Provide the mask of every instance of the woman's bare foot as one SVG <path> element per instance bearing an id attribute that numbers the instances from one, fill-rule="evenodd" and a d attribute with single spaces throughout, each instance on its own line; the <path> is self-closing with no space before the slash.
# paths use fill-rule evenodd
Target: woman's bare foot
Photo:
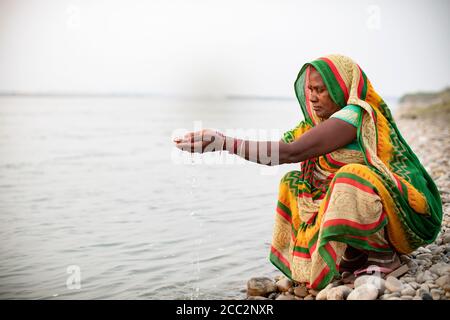
<path id="1" fill-rule="evenodd" d="M 377 266 L 386 268 L 394 270 L 401 266 L 401 262 L 399 258 L 399 257 L 395 251 L 391 251 L 393 252 L 370 252 L 367 260 L 367 264 L 370 265 L 377 265 Z"/>
<path id="2" fill-rule="evenodd" d="M 376 252 L 370 251 L 368 257 L 367 261 L 365 266 L 358 270 L 354 271 L 355 276 L 363 274 L 369 274 L 378 273 L 382 274 L 382 277 L 392 272 L 401 266 L 401 262 L 399 256 L 395 251 L 387 252 Z"/>

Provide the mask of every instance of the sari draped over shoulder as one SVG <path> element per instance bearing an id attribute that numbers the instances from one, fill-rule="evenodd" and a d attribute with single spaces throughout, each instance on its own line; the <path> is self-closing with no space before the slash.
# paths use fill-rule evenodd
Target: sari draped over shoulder
<path id="1" fill-rule="evenodd" d="M 301 69 L 295 83 L 295 90 L 304 118 L 298 126 L 283 135 L 282 140 L 288 143 L 300 138 L 303 134 L 324 120 L 319 118 L 310 106 L 308 85 L 309 73 L 312 66 L 320 73 L 333 101 L 342 108 L 339 117 L 350 122 L 357 127 L 357 139 L 351 144 L 327 154 L 304 161 L 300 164 L 300 170 L 288 172 L 281 178 L 270 256 L 270 261 L 288 277 L 316 289 L 323 289 L 335 276 L 339 276 L 339 265 L 347 245 L 363 250 L 382 252 L 395 251 L 406 254 L 421 246 L 433 242 L 437 236 L 442 222 L 442 203 L 437 187 L 416 156 L 401 135 L 387 105 L 375 91 L 362 69 L 349 58 L 339 55 L 330 55 L 306 64 Z"/>

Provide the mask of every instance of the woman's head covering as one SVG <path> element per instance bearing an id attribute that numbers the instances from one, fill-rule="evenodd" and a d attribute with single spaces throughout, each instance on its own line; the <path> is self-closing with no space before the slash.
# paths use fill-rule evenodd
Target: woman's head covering
<path id="1" fill-rule="evenodd" d="M 389 217 L 388 234 L 391 242 L 399 252 L 409 252 L 420 246 L 434 241 L 440 229 L 442 218 L 442 203 L 437 187 L 416 156 L 401 135 L 388 107 L 381 97 L 376 93 L 369 80 L 358 64 L 348 57 L 341 55 L 329 55 L 305 64 L 301 69 L 295 82 L 295 91 L 304 116 L 304 126 L 313 127 L 322 121 L 310 106 L 308 84 L 311 65 L 319 72 L 333 101 L 341 107 L 351 104 L 360 106 L 363 110 L 357 131 L 357 140 L 363 153 L 365 164 L 382 179 L 396 201 L 398 215 Z"/>
<path id="2" fill-rule="evenodd" d="M 309 74 L 312 66 L 320 73 L 324 82 L 333 101 L 342 108 L 349 104 L 358 104 L 357 101 L 364 101 L 367 97 L 369 82 L 366 76 L 360 67 L 351 59 L 345 56 L 339 55 L 329 55 L 305 64 L 302 68 L 295 83 L 295 91 L 303 111 L 305 119 L 311 123 L 311 125 L 315 125 L 321 122 L 310 105 L 308 94 Z"/>

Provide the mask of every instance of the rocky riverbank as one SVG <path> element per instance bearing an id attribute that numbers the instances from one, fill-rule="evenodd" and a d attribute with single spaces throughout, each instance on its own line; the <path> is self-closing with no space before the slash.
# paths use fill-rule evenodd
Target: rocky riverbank
<path id="1" fill-rule="evenodd" d="M 450 296 L 450 172 L 448 155 L 450 155 L 450 105 L 447 88 L 442 94 L 431 95 L 435 99 L 430 103 L 426 103 L 426 99 L 419 99 L 420 105 L 414 105 L 416 96 L 412 95 L 404 99 L 405 104 L 399 107 L 400 112 L 396 114 L 398 127 L 404 137 L 434 180 L 441 194 L 443 205 L 443 221 L 441 230 L 435 242 L 424 247 L 419 248 L 413 253 L 401 256 L 401 260 L 407 265 L 409 270 L 404 274 L 391 276 L 384 279 L 374 276 L 360 276 L 354 283 L 345 284 L 340 281 L 335 281 L 319 292 L 293 283 L 281 274 L 273 279 L 267 277 L 251 278 L 247 284 L 247 299 L 254 300 L 268 299 L 287 300 L 371 300 L 379 299 L 386 300 L 448 300 Z"/>

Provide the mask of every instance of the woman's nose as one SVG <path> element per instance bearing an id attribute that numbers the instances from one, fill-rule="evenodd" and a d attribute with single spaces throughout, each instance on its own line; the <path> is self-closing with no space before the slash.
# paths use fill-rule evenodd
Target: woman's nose
<path id="1" fill-rule="evenodd" d="M 312 92 L 311 92 L 309 100 L 311 101 L 309 102 L 317 102 L 318 100 L 317 94 L 316 94 Z"/>

